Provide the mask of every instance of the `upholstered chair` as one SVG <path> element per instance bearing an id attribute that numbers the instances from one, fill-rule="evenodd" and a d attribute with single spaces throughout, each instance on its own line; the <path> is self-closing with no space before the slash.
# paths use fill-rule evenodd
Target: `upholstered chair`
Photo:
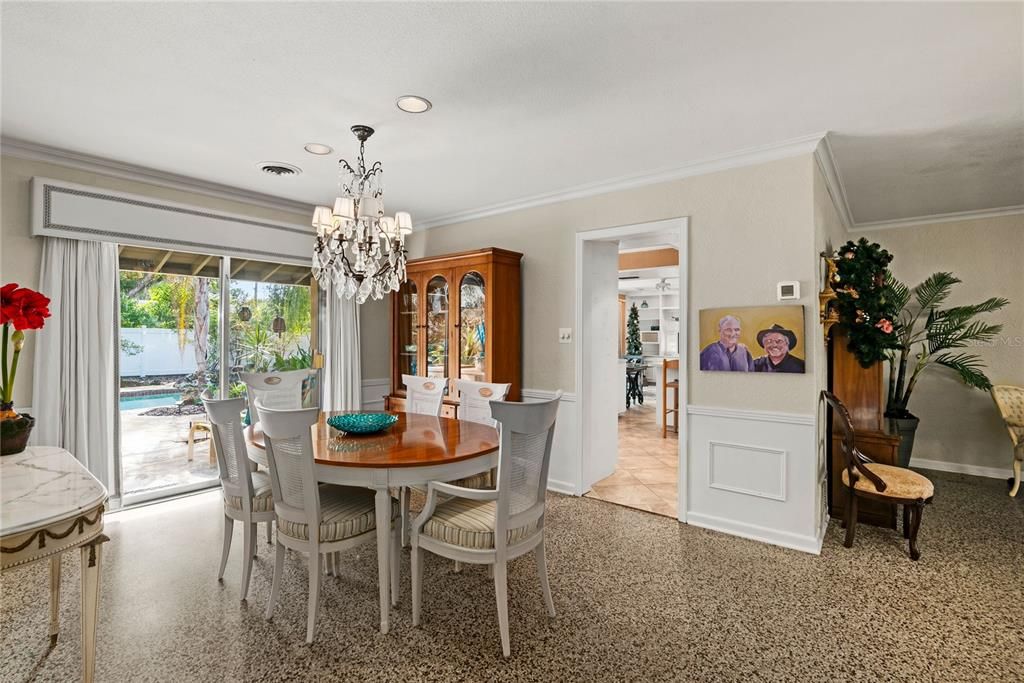
<path id="1" fill-rule="evenodd" d="M 257 373 L 253 372 L 240 372 L 239 377 L 246 386 L 249 410 L 249 433 L 251 437 L 258 420 L 256 405 L 257 401 L 265 407 L 282 410 L 297 410 L 303 407 L 303 382 L 317 371 L 311 369 Z"/>
<path id="2" fill-rule="evenodd" d="M 500 424 L 500 443 L 497 487 L 490 490 L 467 488 L 436 481 L 428 483 L 426 505 L 412 526 L 412 626 L 419 626 L 420 618 L 424 550 L 459 562 L 492 565 L 502 652 L 507 657 L 510 653 L 507 595 L 507 562 L 530 552 L 534 553 L 548 616 L 555 617 L 555 611 L 547 576 L 545 554 L 545 501 L 552 442 L 561 392 L 552 400 L 534 403 L 492 402 L 492 414 Z"/>
<path id="3" fill-rule="evenodd" d="M 243 435 L 241 414 L 245 408 L 245 398 L 215 400 L 204 397 L 203 401 L 210 423 L 220 475 L 224 507 L 224 527 L 222 556 L 217 580 L 222 580 L 229 554 L 235 521 L 243 522 L 243 566 L 241 592 L 241 599 L 246 600 L 255 548 L 258 523 L 267 523 L 267 541 L 271 539 L 271 526 L 276 519 L 271 492 L 271 482 L 267 473 L 251 471 L 245 440 Z"/>
<path id="4" fill-rule="evenodd" d="M 277 515 L 276 556 L 271 594 L 266 611 L 266 618 L 271 620 L 281 585 L 286 548 L 308 554 L 309 593 L 306 643 L 313 643 L 319 603 L 319 591 L 324 557 L 374 541 L 376 537 L 375 494 L 371 489 L 317 483 L 311 429 L 318 419 L 319 409 L 279 410 L 267 408 L 258 402 L 257 407 L 263 430 L 269 467 L 274 509 Z M 391 590 L 394 601 L 398 589 L 398 505 L 392 501 Z M 389 577 L 377 577 L 382 582 Z"/>
<path id="5" fill-rule="evenodd" d="M 1016 496 L 1021 486 L 1022 474 L 1022 463 L 1024 463 L 1024 387 L 1005 385 L 997 385 L 992 388 L 991 393 L 1001 416 L 1008 430 L 1014 451 L 1013 466 L 1013 477 L 1009 494 L 1012 497 Z"/>
<path id="6" fill-rule="evenodd" d="M 846 530 L 845 547 L 852 547 L 854 540 L 857 521 L 857 499 L 862 497 L 903 506 L 903 536 L 909 540 L 909 553 L 912 560 L 919 560 L 920 554 L 917 545 L 917 538 L 924 506 L 931 503 L 934 495 L 934 487 L 929 479 L 907 468 L 874 463 L 856 447 L 856 436 L 851 417 L 845 405 L 831 392 L 821 391 L 821 397 L 833 408 L 835 421 L 841 429 L 843 436 L 840 445 L 845 465 L 841 473 L 842 484 L 847 488 L 847 505 L 844 523 Z"/>
<path id="7" fill-rule="evenodd" d="M 437 416 L 441 414 L 444 394 L 448 384 L 448 378 L 424 377 L 403 374 L 402 379 L 407 389 L 405 405 L 407 413 L 412 413 Z"/>

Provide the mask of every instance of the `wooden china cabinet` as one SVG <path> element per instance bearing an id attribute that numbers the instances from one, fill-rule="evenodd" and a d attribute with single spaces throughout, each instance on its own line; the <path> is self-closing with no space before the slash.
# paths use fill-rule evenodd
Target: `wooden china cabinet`
<path id="1" fill-rule="evenodd" d="M 511 384 L 508 400 L 520 401 L 521 379 L 521 289 L 520 266 L 522 254 L 492 247 L 478 250 L 412 260 L 407 263 L 407 279 L 398 292 L 392 294 L 391 393 L 386 398 L 386 410 L 404 412 L 406 391 L 402 379 L 403 374 Z M 442 410 L 443 417 L 458 417 L 458 404 L 451 385 Z"/>

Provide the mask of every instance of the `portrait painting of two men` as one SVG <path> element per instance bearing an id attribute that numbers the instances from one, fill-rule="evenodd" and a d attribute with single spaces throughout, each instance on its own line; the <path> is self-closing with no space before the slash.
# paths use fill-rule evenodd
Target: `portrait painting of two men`
<path id="1" fill-rule="evenodd" d="M 803 306 L 764 306 L 706 309 L 700 310 L 700 371 L 742 372 L 805 373 L 804 346 L 801 342 L 804 331 Z"/>

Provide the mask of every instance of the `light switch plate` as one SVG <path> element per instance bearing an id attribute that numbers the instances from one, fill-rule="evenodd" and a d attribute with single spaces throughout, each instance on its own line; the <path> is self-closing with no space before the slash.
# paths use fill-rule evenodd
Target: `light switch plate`
<path id="1" fill-rule="evenodd" d="M 571 328 L 559 328 L 559 342 L 563 344 L 568 344 L 572 342 L 572 332 Z"/>

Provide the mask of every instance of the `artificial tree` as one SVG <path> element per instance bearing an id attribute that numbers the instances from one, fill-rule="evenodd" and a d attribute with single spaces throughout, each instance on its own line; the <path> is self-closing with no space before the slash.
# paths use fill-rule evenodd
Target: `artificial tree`
<path id="1" fill-rule="evenodd" d="M 895 335 L 897 344 L 886 352 L 889 374 L 886 417 L 914 419 L 907 406 L 922 371 L 933 365 L 943 366 L 956 372 L 962 382 L 968 386 L 987 391 L 993 386 L 983 371 L 984 363 L 977 354 L 954 350 L 990 341 L 1002 331 L 1002 325 L 975 320 L 978 315 L 998 311 L 1010 303 L 1006 298 L 993 297 L 976 304 L 939 309 L 940 305 L 948 298 L 954 285 L 962 282 L 950 272 L 937 272 L 912 289 L 894 278 L 890 278 L 889 289 L 899 312 Z"/>
<path id="2" fill-rule="evenodd" d="M 631 307 L 628 315 L 626 349 L 628 356 L 638 356 L 642 355 L 642 345 L 640 337 L 639 322 L 639 313 L 635 302 Z"/>
<path id="3" fill-rule="evenodd" d="M 896 317 L 899 311 L 889 284 L 890 279 L 887 268 L 894 257 L 877 243 L 870 243 L 864 237 L 857 242 L 849 241 L 836 252 L 835 260 L 837 281 L 833 283 L 839 320 L 848 330 L 849 348 L 864 368 L 886 359 L 889 350 L 896 345 Z"/>

